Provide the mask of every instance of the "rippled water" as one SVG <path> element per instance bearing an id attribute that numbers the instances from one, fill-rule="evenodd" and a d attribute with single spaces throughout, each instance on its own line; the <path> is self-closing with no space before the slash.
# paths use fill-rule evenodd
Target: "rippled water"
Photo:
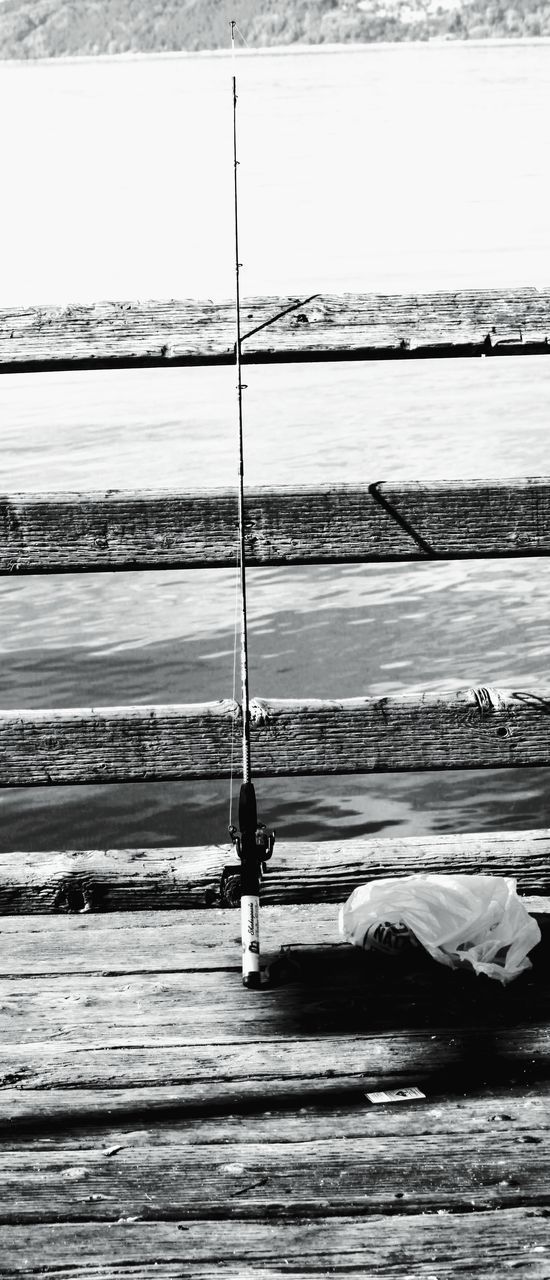
<path id="1" fill-rule="evenodd" d="M 402 46 L 335 52 L 248 56 L 239 61 L 244 281 L 247 293 L 550 282 L 544 126 L 550 104 L 550 45 Z M 230 294 L 228 60 L 220 56 L 3 66 L 0 97 L 13 122 L 4 159 L 11 199 L 2 212 L 8 254 L 2 284 L 4 303 L 104 297 Z M 479 684 L 545 684 L 550 570 L 544 560 L 255 570 L 249 575 L 253 694 L 335 696 Z M 246 369 L 247 480 L 251 483 L 518 476 L 547 473 L 550 366 L 542 359 Z M 6 708 L 194 700 L 232 694 L 234 576 L 218 571 L 31 578 L 1 583 L 1 702 Z M 234 371 L 221 369 L 11 377 L 0 380 L 0 434 L 4 489 L 61 489 L 226 484 L 235 476 Z M 399 828 L 400 833 L 541 825 L 548 821 L 545 770 L 261 782 L 262 812 L 286 835 L 351 835 Z M 3 794 L 2 849 L 224 841 L 227 816 L 226 783 L 41 790 Z"/>

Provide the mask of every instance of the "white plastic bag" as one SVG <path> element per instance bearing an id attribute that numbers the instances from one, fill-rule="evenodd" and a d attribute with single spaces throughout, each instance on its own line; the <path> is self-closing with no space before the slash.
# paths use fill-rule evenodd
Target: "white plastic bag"
<path id="1" fill-rule="evenodd" d="M 486 875 L 414 874 L 407 877 L 386 878 L 370 882 L 356 889 L 340 911 L 340 931 L 345 940 L 367 949 L 395 951 L 407 941 L 419 941 L 434 959 L 450 967 L 466 966 L 506 984 L 532 965 L 526 954 L 541 940 L 540 928 L 518 897 L 515 879 Z"/>

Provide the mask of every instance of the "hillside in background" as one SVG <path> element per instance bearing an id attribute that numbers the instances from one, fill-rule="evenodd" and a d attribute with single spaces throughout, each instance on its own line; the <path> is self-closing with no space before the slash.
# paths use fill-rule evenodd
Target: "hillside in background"
<path id="1" fill-rule="evenodd" d="M 333 0 L 0 0 L 0 58 L 18 58 L 228 48 L 230 18 L 235 18 L 251 47 L 300 43 L 329 43 L 497 37 L 550 36 L 550 0 L 520 0 L 508 4 L 503 0 L 348 0 L 347 4 Z"/>

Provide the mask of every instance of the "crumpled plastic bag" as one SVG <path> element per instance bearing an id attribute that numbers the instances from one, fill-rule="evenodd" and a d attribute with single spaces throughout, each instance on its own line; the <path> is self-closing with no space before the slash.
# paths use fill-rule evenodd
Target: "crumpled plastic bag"
<path id="1" fill-rule="evenodd" d="M 420 943 L 435 960 L 453 968 L 465 966 L 506 984 L 532 965 L 526 955 L 541 939 L 540 929 L 517 895 L 515 879 L 481 874 L 419 874 L 402 877 L 394 877 L 372 881 L 356 889 L 340 910 L 340 931 L 345 940 L 366 949 L 375 949 L 393 953 L 400 950 L 405 943 Z"/>

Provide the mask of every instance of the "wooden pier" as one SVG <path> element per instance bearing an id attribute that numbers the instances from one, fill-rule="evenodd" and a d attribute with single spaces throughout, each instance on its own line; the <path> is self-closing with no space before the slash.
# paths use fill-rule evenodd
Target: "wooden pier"
<path id="1" fill-rule="evenodd" d="M 267 983 L 257 992 L 241 988 L 238 890 L 231 847 L 115 849 L 0 855 L 1 967 L 0 1276 L 70 1280 L 173 1280 L 177 1277 L 277 1280 L 287 1277 L 386 1277 L 390 1280 L 498 1280 L 510 1274 L 540 1280 L 550 1277 L 550 986 L 550 829 L 439 837 L 287 842 L 282 835 L 262 884 L 262 947 Z M 405 485 L 366 475 L 358 485 L 250 491 L 247 496 L 247 555 L 254 564 L 414 561 L 549 555 L 550 478 Z M 257 776 L 548 766 L 550 762 L 550 687 L 525 688 L 520 681 L 506 690 L 483 686 L 450 693 L 301 701 L 267 699 L 252 689 L 252 754 Z M 250 361 L 550 354 L 550 290 L 397 298 L 259 299 L 243 305 Z M 238 504 L 233 492 L 148 492 L 135 493 L 4 494 L 0 502 L 0 574 L 34 574 L 233 566 Z M 354 950 L 339 941 L 336 904 L 367 879 L 416 871 L 510 873 L 543 932 L 530 970 L 509 987 L 437 966 L 422 953 L 406 961 Z M 238 704 L 229 701 L 204 704 L 0 712 L 0 787 L 127 781 L 149 780 L 227 777 Z M 233 362 L 229 304 L 169 303 L 0 312 L 0 372 Z M 378 1104 L 367 1096 L 413 1087 L 424 1097 Z"/>

